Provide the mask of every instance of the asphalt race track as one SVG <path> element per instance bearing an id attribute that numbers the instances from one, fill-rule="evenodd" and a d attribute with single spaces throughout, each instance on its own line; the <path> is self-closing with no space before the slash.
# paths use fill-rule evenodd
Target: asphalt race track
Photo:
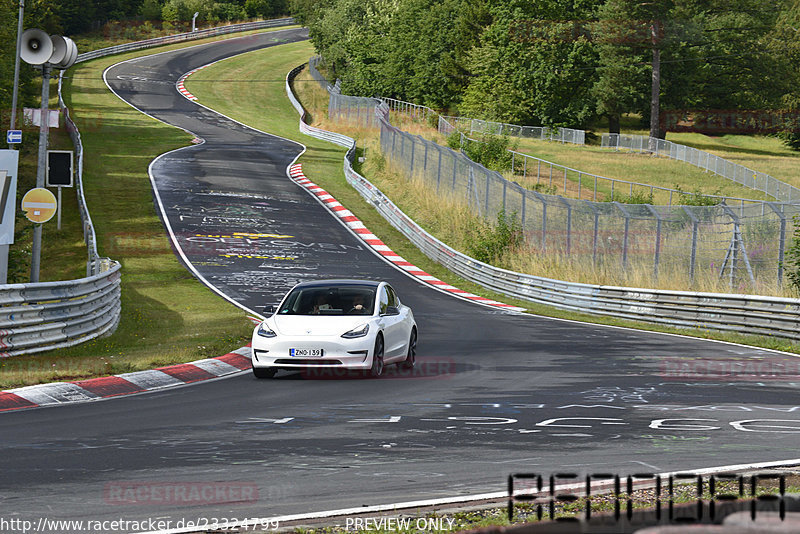
<path id="1" fill-rule="evenodd" d="M 410 377 L 391 369 L 382 380 L 282 373 L 274 380 L 257 380 L 249 373 L 182 388 L 91 403 L 0 414 L 0 517 L 58 519 L 179 519 L 259 517 L 500 491 L 511 472 L 648 473 L 800 458 L 800 383 L 778 376 L 730 383 L 727 379 L 687 380 L 669 375 L 679 362 L 705 366 L 699 360 L 739 360 L 797 367 L 798 359 L 754 348 L 507 313 L 460 300 L 415 282 L 370 252 L 307 193 L 287 179 L 286 168 L 302 150 L 301 145 L 244 128 L 181 97 L 173 84 L 184 72 L 245 51 L 305 38 L 303 30 L 285 30 L 155 55 L 119 64 L 106 71 L 107 82 L 120 97 L 160 120 L 191 131 L 206 142 L 159 157 L 151 170 L 165 216 L 186 259 L 207 282 L 251 310 L 272 302 L 299 279 L 347 276 L 389 280 L 413 309 L 420 328 L 418 370 Z M 223 489 L 188 501 L 160 489 L 194 484 Z M 146 488 L 138 503 L 125 502 L 131 488 Z"/>

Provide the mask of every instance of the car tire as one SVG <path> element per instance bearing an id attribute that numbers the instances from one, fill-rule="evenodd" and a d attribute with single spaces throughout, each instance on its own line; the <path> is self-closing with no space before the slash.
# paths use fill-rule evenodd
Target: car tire
<path id="1" fill-rule="evenodd" d="M 253 367 L 252 370 L 255 377 L 259 379 L 273 378 L 277 374 L 277 369 L 273 368 L 265 368 Z"/>
<path id="2" fill-rule="evenodd" d="M 369 375 L 375 379 L 383 374 L 384 366 L 384 342 L 382 336 L 378 335 L 373 353 L 372 361 Z"/>
<path id="3" fill-rule="evenodd" d="M 415 366 L 416 352 L 417 337 L 417 333 L 416 328 L 412 328 L 408 346 L 407 358 L 398 365 L 403 369 L 410 370 Z"/>

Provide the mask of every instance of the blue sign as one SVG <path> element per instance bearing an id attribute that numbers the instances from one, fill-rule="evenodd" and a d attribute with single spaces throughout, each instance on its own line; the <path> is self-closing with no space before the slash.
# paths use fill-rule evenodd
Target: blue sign
<path id="1" fill-rule="evenodd" d="M 17 144 L 22 142 L 22 130 L 7 130 L 7 144 Z"/>

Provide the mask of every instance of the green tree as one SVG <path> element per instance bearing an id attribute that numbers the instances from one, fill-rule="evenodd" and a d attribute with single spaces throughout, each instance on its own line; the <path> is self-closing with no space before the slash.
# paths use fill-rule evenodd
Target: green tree
<path id="1" fill-rule="evenodd" d="M 531 2 L 524 0 L 513 0 L 504 2 L 496 2 L 489 8 L 493 21 L 480 36 L 480 44 L 469 53 L 467 67 L 473 75 L 465 92 L 460 110 L 466 115 L 509 122 L 553 126 L 575 126 L 585 123 L 594 116 L 596 107 L 589 92 L 592 85 L 597 58 L 595 48 L 585 35 L 573 34 L 574 21 L 584 20 L 591 15 L 592 2 L 569 2 L 554 0 Z"/>
<path id="2" fill-rule="evenodd" d="M 620 117 L 627 113 L 642 113 L 650 103 L 652 42 L 649 38 L 650 26 L 647 20 L 637 20 L 631 6 L 637 5 L 625 0 L 609 0 L 598 9 L 598 20 L 592 26 L 592 40 L 597 48 L 598 58 L 598 67 L 595 80 L 590 93 L 597 103 L 596 113 L 607 118 L 610 133 L 620 133 Z"/>

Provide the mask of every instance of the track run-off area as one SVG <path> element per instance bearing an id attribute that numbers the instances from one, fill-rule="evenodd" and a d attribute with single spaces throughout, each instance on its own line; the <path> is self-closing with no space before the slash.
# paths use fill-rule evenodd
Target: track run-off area
<path id="1" fill-rule="evenodd" d="M 287 170 L 304 150 L 304 145 L 246 127 L 183 97 L 174 84 L 188 71 L 239 54 L 268 47 L 279 55 L 281 43 L 307 39 L 306 30 L 294 29 L 255 35 L 146 56 L 111 66 L 104 74 L 109 89 L 143 113 L 187 131 L 204 141 L 157 157 L 149 167 L 155 202 L 176 251 L 188 269 L 218 294 L 255 313 L 278 300 L 295 282 L 320 278 L 387 279 L 413 311 L 419 326 L 418 367 L 412 374 L 393 371 L 376 381 L 353 376 L 280 373 L 274 380 L 256 380 L 250 372 L 188 386 L 96 402 L 0 413 L 0 515 L 23 519 L 168 520 L 265 517 L 504 492 L 509 473 L 662 473 L 725 466 L 739 468 L 763 462 L 792 463 L 800 454 L 800 383 L 779 379 L 737 382 L 685 380 L 675 374 L 682 364 L 735 361 L 797 366 L 796 356 L 732 344 L 513 313 L 456 298 L 414 279 L 373 251 L 308 192 L 290 179 Z M 274 72 L 271 78 L 284 79 L 286 72 Z"/>

